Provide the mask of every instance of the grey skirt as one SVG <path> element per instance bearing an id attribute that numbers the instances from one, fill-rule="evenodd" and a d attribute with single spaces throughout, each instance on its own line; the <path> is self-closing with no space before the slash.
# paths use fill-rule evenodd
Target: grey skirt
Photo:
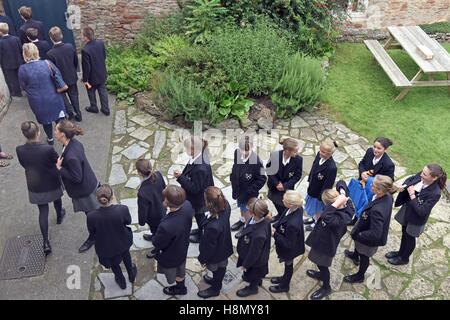
<path id="1" fill-rule="evenodd" d="M 418 237 L 422 234 L 425 229 L 425 225 L 420 226 L 411 224 L 406 221 L 406 207 L 404 204 L 399 211 L 395 216 L 395 220 L 404 227 L 406 226 L 406 233 L 413 237 Z"/>
<path id="2" fill-rule="evenodd" d="M 96 188 L 90 195 L 82 198 L 72 198 L 72 200 L 74 212 L 79 212 L 81 211 L 87 213 L 97 209 L 101 207 L 96 197 Z"/>
<path id="3" fill-rule="evenodd" d="M 208 264 L 206 265 L 207 269 L 211 271 L 211 272 L 215 272 L 220 268 L 226 268 L 228 264 L 228 259 L 227 259 L 215 264 Z"/>
<path id="4" fill-rule="evenodd" d="M 28 191 L 29 196 L 29 200 L 31 204 L 40 205 L 42 205 L 50 203 L 60 199 L 63 195 L 63 188 L 59 188 L 54 190 L 45 192 L 35 193 L 37 192 Z"/>
<path id="5" fill-rule="evenodd" d="M 176 278 L 178 277 L 180 278 L 184 278 L 186 274 L 186 259 L 182 264 L 177 267 L 173 268 L 167 268 L 158 263 L 157 266 L 157 273 L 164 274 L 166 277 L 167 281 L 170 285 L 176 282 Z"/>
<path id="6" fill-rule="evenodd" d="M 314 263 L 319 266 L 330 267 L 332 264 L 333 257 L 330 257 L 321 253 L 316 250 L 315 250 L 312 248 L 309 253 L 308 258 Z"/>
<path id="7" fill-rule="evenodd" d="M 378 246 L 374 247 L 365 245 L 357 241 L 355 241 L 355 248 L 358 253 L 364 255 L 368 257 L 372 257 L 377 252 L 378 248 Z"/>

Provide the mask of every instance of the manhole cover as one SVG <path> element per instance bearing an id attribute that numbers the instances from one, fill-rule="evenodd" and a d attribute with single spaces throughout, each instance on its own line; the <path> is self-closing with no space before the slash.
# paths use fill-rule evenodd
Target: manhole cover
<path id="1" fill-rule="evenodd" d="M 20 236 L 9 239 L 6 244 L 0 263 L 0 280 L 17 279 L 21 278 L 38 276 L 44 274 L 45 262 L 45 256 L 43 250 L 42 239 L 42 235 L 33 235 L 31 236 Z"/>
<path id="2" fill-rule="evenodd" d="M 236 275 L 235 277 L 228 269 L 225 274 L 224 279 L 223 281 L 225 285 L 226 285 L 230 283 L 234 280 L 236 279 Z"/>

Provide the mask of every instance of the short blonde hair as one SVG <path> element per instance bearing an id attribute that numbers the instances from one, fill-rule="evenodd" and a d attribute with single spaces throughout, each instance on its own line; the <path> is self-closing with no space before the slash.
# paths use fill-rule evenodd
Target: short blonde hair
<path id="1" fill-rule="evenodd" d="M 31 7 L 23 6 L 18 9 L 19 14 L 25 19 L 28 20 L 32 18 L 32 11 Z"/>
<path id="2" fill-rule="evenodd" d="M 39 51 L 37 47 L 34 43 L 27 43 L 23 45 L 23 55 L 25 62 L 27 62 L 32 60 L 36 60 L 40 58 L 39 53 Z"/>
<path id="3" fill-rule="evenodd" d="M 333 154 L 338 146 L 337 142 L 332 140 L 333 139 L 327 138 L 323 141 L 322 140 L 321 146 L 332 154 Z"/>
<path id="4" fill-rule="evenodd" d="M 334 203 L 339 196 L 339 192 L 333 189 L 326 189 L 322 194 L 322 202 L 326 205 L 330 205 Z"/>
<path id="5" fill-rule="evenodd" d="M 292 206 L 299 207 L 301 207 L 303 204 L 303 199 L 300 193 L 300 192 L 292 190 L 287 190 L 284 196 L 284 199 L 286 203 Z"/>
<path id="6" fill-rule="evenodd" d="M 7 23 L 0 23 L 0 33 L 4 35 L 8 34 L 9 32 L 9 27 Z"/>
<path id="7" fill-rule="evenodd" d="M 280 143 L 283 147 L 283 151 L 284 150 L 292 151 L 299 147 L 299 141 L 295 139 L 288 137 L 281 139 Z"/>

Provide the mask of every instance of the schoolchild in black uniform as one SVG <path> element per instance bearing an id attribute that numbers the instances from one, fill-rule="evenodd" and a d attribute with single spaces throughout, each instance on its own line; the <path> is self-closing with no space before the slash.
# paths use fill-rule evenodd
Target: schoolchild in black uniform
<path id="1" fill-rule="evenodd" d="M 315 223 L 314 217 L 322 212 L 325 207 L 321 199 L 322 194 L 324 190 L 333 188 L 337 174 L 337 167 L 332 155 L 338 146 L 336 142 L 328 138 L 322 142 L 320 146 L 320 150 L 316 156 L 311 169 L 308 179 L 309 185 L 307 190 L 307 194 L 305 208 L 306 213 L 311 217 L 303 221 L 306 225 L 306 231 L 312 231 Z"/>
<path id="2" fill-rule="evenodd" d="M 268 265 L 271 243 L 271 216 L 266 201 L 259 199 L 253 198 L 248 201 L 249 212 L 252 216 L 250 220 L 239 234 L 237 246 L 238 258 L 237 267 L 242 267 L 244 272 L 243 276 L 243 280 L 250 283 L 249 285 L 237 291 L 237 296 L 242 297 L 253 295 L 258 293 L 258 286 L 262 285 L 262 279 L 268 274 Z"/>
<path id="3" fill-rule="evenodd" d="M 286 209 L 278 220 L 273 226 L 272 234 L 275 241 L 275 247 L 280 263 L 284 263 L 285 267 L 284 276 L 272 278 L 271 281 L 276 286 L 270 286 L 269 290 L 274 293 L 289 292 L 290 283 L 293 273 L 293 266 L 294 259 L 305 252 L 303 221 L 303 200 L 300 193 L 292 190 L 287 190 L 283 197 L 283 202 Z"/>
<path id="4" fill-rule="evenodd" d="M 359 164 L 359 168 L 360 180 L 367 181 L 368 176 L 374 176 L 378 174 L 383 175 L 389 176 L 393 181 L 394 179 L 395 165 L 392 161 L 387 153 L 389 147 L 393 144 L 391 140 L 387 138 L 383 137 L 379 137 L 375 139 L 373 146 L 367 150 L 365 155 Z"/>
<path id="5" fill-rule="evenodd" d="M 38 30 L 34 28 L 30 28 L 26 30 L 26 32 L 27 38 L 30 42 L 35 44 L 39 51 L 40 60 L 41 59 L 45 59 L 47 53 L 50 49 L 50 44 L 45 40 L 39 40 L 38 37 Z"/>
<path id="6" fill-rule="evenodd" d="M 155 257 L 157 261 L 157 272 L 165 275 L 168 283 L 172 284 L 176 282 L 176 284 L 164 288 L 163 292 L 168 295 L 183 295 L 187 294 L 187 289 L 185 285 L 186 261 L 189 244 L 189 237 L 192 224 L 192 219 L 194 215 L 194 210 L 189 201 L 186 200 L 186 193 L 184 189 L 173 185 L 168 185 L 163 192 L 164 204 L 167 208 L 167 213 L 161 220 L 155 235 L 152 240 L 156 252 Z"/>
<path id="7" fill-rule="evenodd" d="M 87 216 L 89 212 L 98 209 L 100 205 L 97 200 L 96 191 L 99 185 L 99 182 L 87 159 L 83 146 L 75 137 L 84 133 L 80 127 L 67 120 L 64 120 L 59 122 L 55 128 L 55 138 L 64 145 L 62 153 L 57 162 L 56 167 L 60 172 L 63 184 L 67 193 L 72 199 L 74 212 L 83 211 Z M 79 249 L 80 253 L 87 251 L 95 244 L 95 234 L 89 233 L 89 237 Z"/>
<path id="8" fill-rule="evenodd" d="M 206 275 L 204 277 L 205 282 L 211 285 L 208 289 L 200 291 L 196 294 L 205 299 L 210 297 L 219 296 L 228 263 L 228 259 L 233 253 L 233 249 L 230 226 L 230 219 L 231 209 L 229 204 L 222 192 L 219 188 L 211 186 L 205 192 L 205 196 L 206 206 L 208 210 L 208 216 L 199 247 L 200 254 L 198 258 L 200 263 L 213 273 L 213 278 Z"/>
<path id="9" fill-rule="evenodd" d="M 210 186 L 214 186 L 212 171 L 210 164 L 208 151 L 207 148 L 207 142 L 196 136 L 192 136 L 184 141 L 185 151 L 191 158 L 182 172 L 178 171 L 178 170 L 174 172 L 174 176 L 180 184 L 182 188 L 186 191 L 187 199 L 192 205 L 195 211 L 195 218 L 197 223 L 198 229 L 192 230 L 191 234 L 190 241 L 194 243 L 199 243 L 203 228 L 206 221 L 205 213 L 206 211 L 204 195 L 205 190 Z"/>
<path id="10" fill-rule="evenodd" d="M 0 23 L 0 66 L 2 69 L 5 79 L 7 85 L 10 92 L 11 96 L 15 96 L 20 97 L 22 96 L 19 80 L 18 74 L 19 68 L 24 62 L 22 52 L 22 46 L 20 41 L 18 37 L 9 34 L 9 29 L 8 24 L 4 23 Z"/>
<path id="11" fill-rule="evenodd" d="M 251 216 L 247 207 L 247 203 L 251 198 L 258 197 L 260 189 L 263 187 L 266 182 L 266 178 L 263 165 L 258 155 L 253 150 L 253 137 L 247 135 L 243 135 L 239 142 L 239 148 L 235 150 L 234 157 L 234 162 L 230 179 L 232 187 L 232 196 L 234 200 L 237 200 L 237 204 L 241 212 L 241 218 L 231 226 L 231 231 L 238 231 L 250 220 Z"/>
<path id="12" fill-rule="evenodd" d="M 159 171 L 153 171 L 153 170 L 150 160 L 144 159 L 139 159 L 136 163 L 136 169 L 142 181 L 138 191 L 138 215 L 139 225 L 143 226 L 148 223 L 151 233 L 152 234 L 144 234 L 143 237 L 145 241 L 152 241 L 152 238 L 156 232 L 161 219 L 166 214 L 166 207 L 164 209 L 162 192 L 166 187 L 166 185 L 162 175 Z"/>
<path id="13" fill-rule="evenodd" d="M 126 289 L 126 282 L 120 266 L 121 262 L 123 262 L 128 273 L 129 282 L 134 283 L 137 273 L 137 269 L 136 265 L 132 263 L 132 259 L 130 253 L 130 248 L 133 243 L 133 235 L 129 226 L 132 221 L 128 207 L 123 205 L 112 205 L 113 195 L 113 191 L 109 185 L 101 185 L 96 192 L 96 196 L 101 206 L 100 208 L 91 212 L 87 218 L 87 226 L 90 233 L 95 234 L 95 249 L 100 263 L 106 268 L 111 268 L 115 276 L 115 280 L 121 289 Z"/>
<path id="14" fill-rule="evenodd" d="M 351 252 L 345 249 L 345 256 L 351 259 L 355 264 L 359 264 L 359 271 L 355 274 L 344 276 L 344 282 L 351 283 L 360 283 L 364 281 L 365 273 L 369 266 L 369 259 L 377 252 L 378 247 L 386 245 L 387 241 L 391 217 L 393 201 L 392 193 L 396 191 L 391 178 L 383 175 L 376 175 L 371 188 L 374 195 L 373 199 L 368 203 L 361 216 L 351 231 L 351 236 L 355 243 L 355 251 Z"/>
<path id="15" fill-rule="evenodd" d="M 302 176 L 302 170 L 303 160 L 299 154 L 299 144 L 297 140 L 291 138 L 287 138 L 280 142 L 283 146 L 283 150 L 273 152 L 271 155 L 266 167 L 266 171 L 268 178 L 267 185 L 269 190 L 268 197 L 273 203 L 278 213 L 278 215 L 274 217 L 272 221 L 276 222 L 286 210 L 286 208 L 283 203 L 283 196 L 287 190 L 294 190 L 295 186 Z"/>
<path id="16" fill-rule="evenodd" d="M 395 218 L 402 226 L 402 237 L 399 251 L 390 252 L 385 255 L 389 263 L 395 265 L 403 265 L 409 263 L 409 259 L 413 252 L 416 246 L 416 240 L 423 232 L 432 210 L 441 197 L 441 192 L 446 186 L 447 177 L 446 173 L 440 165 L 434 164 L 428 164 L 423 168 L 422 172 L 408 178 L 404 183 L 402 187 L 402 191 L 396 199 L 395 206 L 401 208 Z"/>
<path id="17" fill-rule="evenodd" d="M 313 270 L 307 270 L 306 274 L 310 277 L 322 281 L 322 287 L 311 295 L 309 299 L 316 300 L 320 300 L 327 296 L 331 293 L 330 278 L 330 273 L 329 268 L 336 253 L 340 241 L 347 231 L 347 225 L 351 220 L 354 214 L 355 209 L 351 201 L 348 196 L 348 191 L 347 186 L 344 181 L 338 181 L 336 189 L 338 190 L 330 189 L 325 190 L 322 195 L 322 200 L 325 204 L 325 208 L 321 214 L 313 230 L 306 240 L 306 244 L 311 247 L 308 258 L 317 265 L 319 271 Z"/>

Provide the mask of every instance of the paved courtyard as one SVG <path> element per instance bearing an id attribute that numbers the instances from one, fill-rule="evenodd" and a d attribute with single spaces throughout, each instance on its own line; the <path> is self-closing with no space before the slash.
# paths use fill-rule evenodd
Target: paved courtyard
<path id="1" fill-rule="evenodd" d="M 167 285 L 164 276 L 156 274 L 156 260 L 148 260 L 145 256 L 152 244 L 143 240 L 142 235 L 148 231 L 146 227 L 140 227 L 137 223 L 137 201 L 136 197 L 139 179 L 134 167 L 135 160 L 142 157 L 152 160 L 157 169 L 161 171 L 167 183 L 176 183 L 172 173 L 187 162 L 179 143 L 186 132 L 171 124 L 163 122 L 134 108 L 119 103 L 116 113 L 111 147 L 109 183 L 113 185 L 119 202 L 129 206 L 133 219 L 134 244 L 132 248 L 133 259 L 138 266 L 139 272 L 136 282 L 132 287 L 129 283 L 126 290 L 120 290 L 115 283 L 112 273 L 95 262 L 91 278 L 90 299 L 152 300 L 157 299 L 198 299 L 196 292 L 207 287 L 201 278 L 205 271 L 197 261 L 198 244 L 191 244 L 188 251 L 186 283 L 189 295 L 171 298 L 162 293 L 162 288 Z M 396 221 L 392 220 L 388 244 L 380 249 L 371 261 L 365 283 L 353 285 L 342 283 L 343 276 L 356 270 L 352 262 L 344 258 L 344 250 L 354 248 L 348 231 L 342 240 L 331 268 L 331 285 L 334 292 L 328 299 L 450 299 L 450 293 L 450 205 L 443 198 L 434 209 L 424 234 L 420 237 L 417 248 L 409 265 L 396 267 L 389 265 L 384 257 L 384 253 L 398 248 L 401 236 L 401 227 Z M 358 175 L 357 164 L 370 144 L 368 140 L 358 135 L 342 125 L 304 112 L 290 121 L 278 121 L 271 134 L 263 133 L 258 134 L 258 153 L 265 163 L 270 151 L 279 148 L 278 141 L 284 135 L 300 140 L 304 174 L 297 188 L 305 198 L 307 186 L 307 177 L 321 140 L 327 136 L 337 140 L 341 144 L 334 156 L 339 168 L 338 178 L 347 180 Z M 270 277 L 282 275 L 284 268 L 278 261 L 273 247 L 270 258 L 269 273 L 257 295 L 247 299 L 279 299 L 304 300 L 320 286 L 319 282 L 306 276 L 306 270 L 315 267 L 307 258 L 308 251 L 296 260 L 290 294 L 273 294 L 268 291 Z M 223 137 L 216 138 L 218 132 L 207 132 L 212 158 L 215 185 L 221 188 L 232 205 L 232 223 L 239 217 L 239 211 L 232 200 L 229 177 L 238 136 L 244 131 L 235 130 L 226 132 Z M 237 258 L 235 254 L 230 258 L 222 294 L 215 299 L 239 299 L 234 292 L 245 285 L 241 278 L 242 272 L 235 267 Z M 406 178 L 407 169 L 396 162 L 396 178 L 399 185 Z M 261 192 L 266 195 L 266 186 Z M 237 240 L 233 236 L 234 246 Z"/>

